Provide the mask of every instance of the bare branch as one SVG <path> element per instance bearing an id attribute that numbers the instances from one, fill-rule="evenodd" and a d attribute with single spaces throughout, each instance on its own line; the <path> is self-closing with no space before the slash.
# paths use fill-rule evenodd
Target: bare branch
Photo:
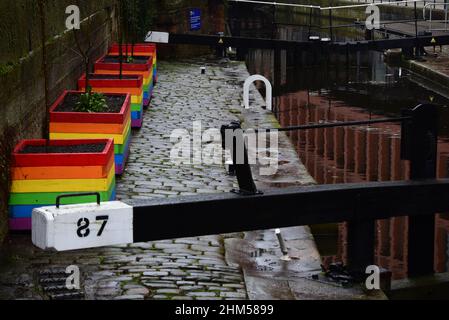
<path id="1" fill-rule="evenodd" d="M 86 54 L 83 50 L 77 35 L 77 33 L 76 29 L 73 29 L 73 31 L 75 42 L 79 51 L 79 52 L 82 56 L 85 61 L 88 60 L 88 56 Z"/>

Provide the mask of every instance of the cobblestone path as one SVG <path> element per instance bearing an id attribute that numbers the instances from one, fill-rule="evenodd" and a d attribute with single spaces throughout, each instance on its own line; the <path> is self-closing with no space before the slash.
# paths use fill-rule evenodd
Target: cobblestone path
<path id="1" fill-rule="evenodd" d="M 126 172 L 123 178 L 118 181 L 118 196 L 121 200 L 186 195 L 201 193 L 229 192 L 234 187 L 234 178 L 226 175 L 223 165 L 187 164 L 178 165 L 170 161 L 170 152 L 174 146 L 169 137 L 174 129 L 187 129 L 193 137 L 193 123 L 197 121 L 201 122 L 203 130 L 214 128 L 219 130 L 222 125 L 239 119 L 232 113 L 241 106 L 242 87 L 229 82 L 229 77 L 225 75 L 226 69 L 215 66 L 208 66 L 206 75 L 200 75 L 200 64 L 186 63 L 173 63 L 161 62 L 160 75 L 151 109 L 147 110 L 145 116 L 144 127 L 133 135 L 133 141 Z"/>
<path id="2" fill-rule="evenodd" d="M 246 299 L 247 295 L 242 272 L 238 266 L 226 264 L 224 250 L 224 238 L 240 235 L 221 235 L 147 243 L 62 253 L 50 253 L 37 250 L 29 242 L 29 235 L 12 237 L 9 245 L 4 248 L 0 270 L 0 299 L 45 299 L 51 297 L 51 292 L 42 291 L 40 274 L 49 270 L 63 270 L 70 265 L 78 265 L 82 272 L 82 291 L 87 299 Z M 130 157 L 125 175 L 116 181 L 118 198 L 126 202 L 150 197 L 173 197 L 193 194 L 226 192 L 234 187 L 235 180 L 227 175 L 222 165 L 177 165 L 170 161 L 170 154 L 173 144 L 169 139 L 173 129 L 185 129 L 192 131 L 193 121 L 202 121 L 203 129 L 214 128 L 219 129 L 221 125 L 237 119 L 241 109 L 242 82 L 237 73 L 242 70 L 242 64 L 220 65 L 216 61 L 208 64 L 206 75 L 201 75 L 200 68 L 206 62 L 197 60 L 183 63 L 159 62 L 159 82 L 155 90 L 155 96 L 150 109 L 146 111 L 144 127 L 133 134 Z M 216 217 L 217 223 L 227 217 Z"/>

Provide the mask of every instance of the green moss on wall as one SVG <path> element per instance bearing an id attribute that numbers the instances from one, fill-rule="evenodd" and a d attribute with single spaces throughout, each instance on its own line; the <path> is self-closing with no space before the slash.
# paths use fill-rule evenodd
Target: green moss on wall
<path id="1" fill-rule="evenodd" d="M 4 76 L 8 74 L 9 73 L 14 70 L 14 69 L 17 65 L 17 64 L 10 62 L 6 62 L 8 63 L 0 64 L 0 76 Z"/>
<path id="2" fill-rule="evenodd" d="M 0 199 L 7 199 L 9 194 L 10 186 L 10 173 L 9 169 L 10 161 L 10 155 L 12 151 L 12 145 L 8 142 L 14 139 L 14 129 L 10 127 L 5 128 L 3 133 L 0 137 Z M 7 207 L 7 203 L 4 201 L 0 201 L 0 245 L 2 240 L 6 236 L 8 228 L 7 224 L 8 220 Z"/>
<path id="3" fill-rule="evenodd" d="M 46 110 L 44 91 L 44 81 L 42 63 L 42 44 L 40 18 L 36 0 L 1 0 L 0 5 L 0 36 L 1 40 L 0 45 L 0 111 L 3 117 L 0 117 L 0 244 L 7 231 L 8 217 L 7 205 L 9 186 L 9 162 L 12 149 L 19 139 L 41 138 L 43 134 Z M 75 4 L 80 7 L 82 19 L 92 15 L 92 24 L 91 41 L 95 44 L 90 58 L 94 59 L 105 53 L 115 34 L 115 22 L 114 7 L 117 0 L 46 0 L 45 20 L 46 24 L 46 40 L 48 73 L 49 101 L 53 102 L 64 89 L 76 89 L 76 81 L 83 71 L 82 60 L 72 49 L 75 45 L 72 34 L 66 32 L 65 25 L 66 15 L 65 10 L 68 5 Z M 81 42 L 86 40 L 83 33 Z"/>

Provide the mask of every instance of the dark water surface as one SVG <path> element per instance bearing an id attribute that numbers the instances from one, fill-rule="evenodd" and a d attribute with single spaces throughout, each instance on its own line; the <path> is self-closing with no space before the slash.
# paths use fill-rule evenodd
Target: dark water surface
<path id="1" fill-rule="evenodd" d="M 443 89 L 435 88 L 407 70 L 388 65 L 382 53 L 369 51 L 344 56 L 283 51 L 277 54 L 272 50 L 249 50 L 245 57 L 251 74 L 265 75 L 274 85 L 274 109 L 282 127 L 321 122 L 366 120 L 400 115 L 401 109 L 413 107 L 421 103 L 437 103 L 440 110 L 440 137 L 438 155 L 438 177 L 449 177 L 449 101 Z M 291 132 L 289 136 L 296 147 L 299 155 L 309 172 L 319 184 L 330 184 L 375 181 L 404 180 L 409 178 L 409 163 L 400 159 L 400 125 L 387 123 L 378 125 L 324 129 Z M 405 278 L 407 270 L 407 240 L 408 218 L 402 217 L 377 221 L 375 263 L 392 271 L 394 279 Z M 246 16 L 244 10 L 230 17 L 231 30 L 243 35 L 294 40 L 303 40 L 308 31 L 305 27 L 271 23 L 269 12 L 266 8 Z M 346 261 L 346 228 L 345 224 L 312 227 L 325 264 L 335 261 Z M 436 220 L 435 268 L 437 272 L 449 272 L 449 215 L 438 214 Z M 356 33 L 353 29 L 346 38 L 353 38 Z"/>

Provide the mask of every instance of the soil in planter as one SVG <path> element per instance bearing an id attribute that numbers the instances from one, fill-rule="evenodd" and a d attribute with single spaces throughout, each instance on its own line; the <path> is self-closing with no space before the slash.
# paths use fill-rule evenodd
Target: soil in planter
<path id="1" fill-rule="evenodd" d="M 125 101 L 126 97 L 125 95 L 109 95 L 105 94 L 106 103 L 108 107 L 106 110 L 102 111 L 104 113 L 119 113 Z M 65 97 L 64 101 L 54 109 L 55 112 L 77 112 L 75 109 L 77 101 L 79 101 L 80 93 L 68 93 Z"/>
<path id="2" fill-rule="evenodd" d="M 31 154 L 54 153 L 102 153 L 106 146 L 106 143 L 98 143 L 94 144 L 84 144 L 76 145 L 56 146 L 52 145 L 48 146 L 43 145 L 39 146 L 35 146 L 29 145 L 25 146 L 19 153 L 24 154 Z"/>
<path id="3" fill-rule="evenodd" d="M 120 76 L 118 75 L 112 75 L 94 74 L 90 74 L 89 77 L 92 80 L 97 80 L 112 79 L 116 79 L 116 80 L 120 79 Z M 135 75 L 122 75 L 121 79 L 124 80 L 137 80 L 139 76 Z"/>
<path id="4" fill-rule="evenodd" d="M 133 57 L 133 59 L 131 62 L 127 62 L 127 60 L 125 56 L 123 59 L 123 64 L 147 64 L 150 57 L 140 56 L 135 56 L 137 57 Z M 104 63 L 119 63 L 120 61 L 118 56 L 106 56 L 103 60 Z"/>

